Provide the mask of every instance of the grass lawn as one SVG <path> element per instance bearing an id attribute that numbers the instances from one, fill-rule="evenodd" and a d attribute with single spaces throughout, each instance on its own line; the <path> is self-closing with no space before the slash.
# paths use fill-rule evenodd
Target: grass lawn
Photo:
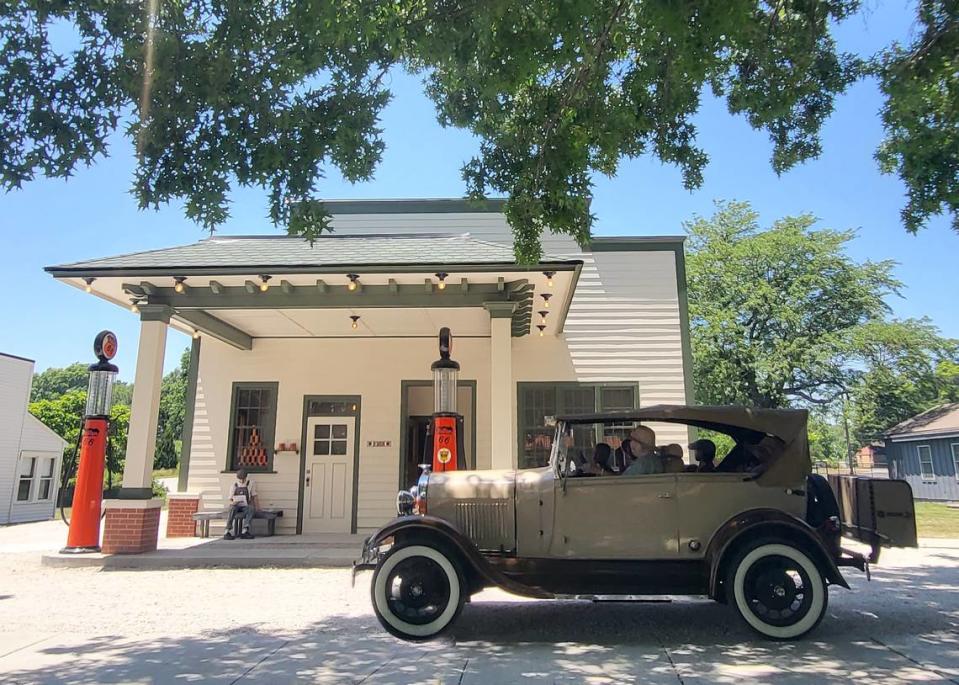
<path id="1" fill-rule="evenodd" d="M 918 533 L 919 537 L 946 538 L 959 538 L 959 509 L 949 507 L 944 504 L 931 502 L 924 502 L 916 501 L 915 505 Z"/>
<path id="2" fill-rule="evenodd" d="M 178 468 L 172 468 L 168 469 L 154 469 L 153 474 L 154 479 L 159 478 L 174 477 L 178 475 Z"/>

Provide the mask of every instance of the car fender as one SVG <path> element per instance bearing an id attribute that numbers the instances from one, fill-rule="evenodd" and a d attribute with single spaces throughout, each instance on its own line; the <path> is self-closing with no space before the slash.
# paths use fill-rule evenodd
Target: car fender
<path id="1" fill-rule="evenodd" d="M 747 539 L 751 539 L 766 532 L 783 536 L 807 546 L 813 553 L 814 560 L 828 582 L 848 589 L 849 585 L 842 575 L 836 563 L 814 529 L 804 521 L 796 517 L 775 509 L 753 509 L 736 515 L 725 522 L 713 536 L 707 548 L 706 560 L 710 570 L 709 585 L 709 596 L 714 598 L 718 596 L 719 585 L 723 578 L 724 564 L 729 560 L 727 556 L 737 545 Z"/>
<path id="2" fill-rule="evenodd" d="M 399 539 L 412 537 L 424 541 L 437 541 L 458 552 L 463 563 L 478 576 L 484 586 L 489 585 L 497 586 L 511 593 L 536 598 L 552 598 L 553 594 L 515 581 L 493 567 L 469 538 L 447 520 L 427 515 L 411 515 L 396 518 L 372 535 L 367 542 L 367 547 L 371 548 L 381 544 L 389 538 Z"/>

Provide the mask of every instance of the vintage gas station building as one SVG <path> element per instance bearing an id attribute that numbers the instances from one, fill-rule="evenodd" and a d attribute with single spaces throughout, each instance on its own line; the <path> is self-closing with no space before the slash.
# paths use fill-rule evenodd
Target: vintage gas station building
<path id="1" fill-rule="evenodd" d="M 459 200 L 329 201 L 335 231 L 312 244 L 287 236 L 219 236 L 188 245 L 48 267 L 54 277 L 137 313 L 141 324 L 122 498 L 107 501 L 104 552 L 135 552 L 155 548 L 160 502 L 150 497 L 164 351 L 170 325 L 193 336 L 178 493 L 171 493 L 169 535 L 192 534 L 191 512 L 225 507 L 225 495 L 237 468 L 246 467 L 258 486 L 260 506 L 283 509 L 279 533 L 359 532 L 379 526 L 393 516 L 396 490 L 411 485 L 421 461 L 426 420 L 433 410 L 430 365 L 437 357 L 437 332 L 448 325 L 454 337 L 452 357 L 461 365 L 458 408 L 465 419 L 466 462 L 477 468 L 526 468 L 546 463 L 552 438 L 548 417 L 558 414 L 692 401 L 682 237 L 596 237 L 584 248 L 565 237 L 545 235 L 543 261 L 533 266 L 517 266 L 501 200 L 478 205 Z M 686 442 L 685 427 L 656 425 L 658 443 Z"/>

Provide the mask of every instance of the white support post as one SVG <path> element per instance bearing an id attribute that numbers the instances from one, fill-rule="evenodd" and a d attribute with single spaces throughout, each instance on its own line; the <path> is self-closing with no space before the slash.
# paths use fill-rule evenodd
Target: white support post
<path id="1" fill-rule="evenodd" d="M 122 484 L 123 495 L 127 498 L 150 499 L 152 488 L 152 475 L 157 433 L 160 397 L 167 332 L 170 315 L 169 307 L 154 305 L 141 305 L 141 325 L 128 434 L 127 449 Z"/>
<path id="2" fill-rule="evenodd" d="M 490 385 L 491 415 L 491 468 L 496 469 L 508 469 L 516 467 L 515 452 L 516 448 L 513 432 L 513 392 L 511 358 L 512 334 L 512 316 L 516 303 L 487 303 L 486 307 L 490 314 L 491 336 L 491 362 Z"/>

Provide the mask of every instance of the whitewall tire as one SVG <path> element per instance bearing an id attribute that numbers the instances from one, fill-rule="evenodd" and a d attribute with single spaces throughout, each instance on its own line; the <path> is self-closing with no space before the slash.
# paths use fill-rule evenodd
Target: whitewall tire
<path id="1" fill-rule="evenodd" d="M 439 549 L 426 545 L 415 544 L 393 548 L 375 569 L 371 590 L 374 612 L 385 629 L 395 636 L 409 640 L 425 640 L 436 636 L 449 627 L 458 616 L 465 601 L 464 584 L 458 564 Z"/>
<path id="2" fill-rule="evenodd" d="M 828 591 L 826 583 L 814 560 L 803 550 L 788 543 L 760 541 L 746 548 L 738 554 L 730 566 L 727 580 L 732 602 L 739 614 L 750 627 L 765 637 L 777 640 L 789 640 L 801 637 L 817 626 L 824 615 L 828 604 Z"/>

